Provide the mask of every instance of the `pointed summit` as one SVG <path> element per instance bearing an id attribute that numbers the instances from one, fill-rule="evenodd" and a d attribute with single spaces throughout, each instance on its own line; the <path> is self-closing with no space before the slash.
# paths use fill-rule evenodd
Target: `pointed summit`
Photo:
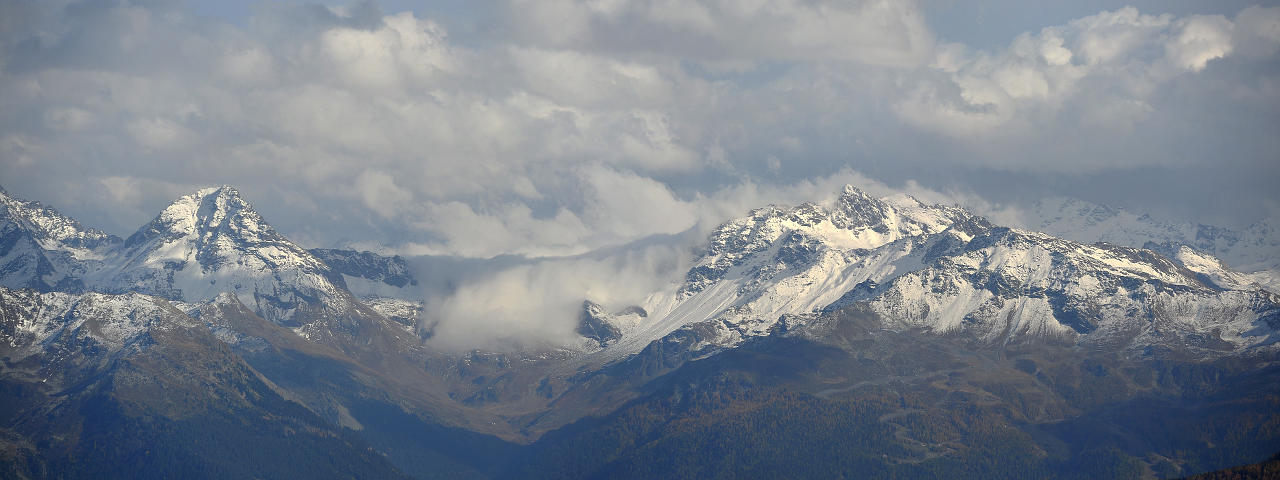
<path id="1" fill-rule="evenodd" d="M 873 199 L 863 191 L 852 184 L 846 184 L 842 189 L 841 194 L 841 198 L 855 198 L 867 200 Z"/>
<path id="2" fill-rule="evenodd" d="M 252 206 L 245 200 L 236 189 L 228 185 L 223 185 L 218 187 L 212 187 L 201 189 L 187 197 L 194 197 L 199 200 L 202 209 L 213 209 L 210 211 L 225 212 L 240 210 L 252 210 Z"/>
<path id="3" fill-rule="evenodd" d="M 203 189 L 177 199 L 128 239 L 114 261 L 115 269 L 106 276 L 104 286 L 126 291 L 137 291 L 176 300 L 204 301 L 229 291 L 265 318 L 279 323 L 290 319 L 301 309 L 336 298 L 340 307 L 346 307 L 345 282 L 320 260 L 273 229 L 235 189 L 228 185 Z"/>
<path id="4" fill-rule="evenodd" d="M 158 244 L 170 244 L 184 240 L 201 251 L 220 243 L 243 244 L 288 241 L 271 228 L 233 186 L 224 186 L 205 188 L 179 198 L 163 209 L 153 220 L 133 234 L 125 243 L 126 250 L 135 250 Z"/>
<path id="5" fill-rule="evenodd" d="M 843 187 L 839 196 L 834 203 L 834 209 L 847 211 L 850 210 L 883 209 L 884 205 L 881 199 L 872 196 L 860 189 L 852 185 L 847 185 Z"/>
<path id="6" fill-rule="evenodd" d="M 870 196 L 861 190 L 851 185 L 846 185 L 835 205 L 831 217 L 832 223 L 838 227 L 846 229 L 853 229 L 870 226 L 883 233 L 888 233 L 888 227 L 883 224 L 888 220 L 890 208 L 885 203 L 878 199 Z"/>
<path id="7" fill-rule="evenodd" d="M 248 240 L 262 240 L 264 236 L 278 237 L 274 230 L 269 227 L 247 201 L 242 198 L 237 190 L 229 186 L 223 186 L 203 189 L 175 200 L 150 222 L 129 238 L 126 243 L 128 248 L 160 238 L 171 239 L 194 235 L 203 240 L 209 240 L 210 234 L 217 233 L 256 237 Z"/>

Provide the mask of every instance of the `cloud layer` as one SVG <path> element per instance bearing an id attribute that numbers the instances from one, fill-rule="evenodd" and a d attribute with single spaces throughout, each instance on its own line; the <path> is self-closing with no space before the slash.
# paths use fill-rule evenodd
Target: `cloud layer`
<path id="1" fill-rule="evenodd" d="M 373 2 L 340 7 L 264 4 L 240 23 L 195 15 L 182 4 L 77 2 L 6 3 L 0 58 L 0 170 L 13 190 L 88 216 L 90 221 L 118 232 L 134 226 L 175 194 L 208 183 L 240 184 L 284 228 L 317 243 L 379 242 L 412 250 L 473 256 L 576 253 L 715 221 L 699 203 L 751 184 L 792 183 L 854 169 L 900 184 L 923 166 L 954 173 L 951 185 L 921 177 L 935 188 L 990 190 L 964 180 L 992 169 L 1027 175 L 1095 175 L 1150 167 L 1191 168 L 1221 162 L 1253 174 L 1275 173 L 1274 136 L 1262 135 L 1275 119 L 1278 92 L 1274 87 L 1280 8 L 1251 7 L 1233 16 L 1148 14 L 1127 6 L 1048 27 L 1031 27 L 1002 48 L 983 50 L 935 40 L 920 6 L 907 2 L 596 1 L 511 2 L 494 7 L 484 42 L 456 43 L 446 26 L 423 12 L 385 12 Z M 1153 138 L 1172 145 L 1232 142 L 1200 149 L 1160 148 Z M 1253 133 L 1231 128 L 1239 121 L 1255 122 Z"/>
<path id="2" fill-rule="evenodd" d="M 13 193 L 53 204 L 95 226 L 126 235 L 175 197 L 208 184 L 234 183 L 282 231 L 310 246 L 350 245 L 405 253 L 487 258 L 499 255 L 570 258 L 660 235 L 696 239 L 714 225 L 762 204 L 821 199 L 847 180 L 881 190 L 906 190 L 975 206 L 995 216 L 1044 195 L 1072 196 L 1208 223 L 1249 223 L 1278 205 L 1280 92 L 1280 8 L 1255 6 L 1229 12 L 1145 11 L 1119 5 L 1052 25 L 999 25 L 1022 33 L 990 47 L 938 39 L 939 5 L 899 1 L 521 0 L 470 6 L 460 11 L 388 11 L 371 2 L 337 6 L 265 3 L 226 17 L 191 10 L 186 2 L 125 1 L 0 2 L 0 183 Z M 483 280 L 505 295 L 530 299 L 528 310 L 505 316 L 476 310 L 489 302 L 480 286 L 465 287 L 438 308 L 460 319 L 539 317 L 576 306 L 584 288 L 627 270 L 668 277 L 666 270 L 600 262 L 555 264 L 593 274 L 586 281 L 563 277 L 561 267 L 528 265 Z"/>

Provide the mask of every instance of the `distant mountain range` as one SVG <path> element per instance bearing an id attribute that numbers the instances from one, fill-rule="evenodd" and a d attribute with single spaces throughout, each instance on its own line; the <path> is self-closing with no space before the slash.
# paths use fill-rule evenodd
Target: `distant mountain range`
<path id="1" fill-rule="evenodd" d="M 1030 228 L 1066 239 L 1088 243 L 1101 241 L 1115 244 L 1148 248 L 1170 256 L 1184 246 L 1220 259 L 1234 270 L 1252 275 L 1252 280 L 1263 284 L 1273 292 L 1280 291 L 1280 244 L 1280 230 L 1273 226 L 1271 219 L 1263 219 L 1241 230 L 1190 222 L 1180 222 L 1158 219 L 1146 214 L 1136 214 L 1122 209 L 1099 205 L 1076 199 L 1051 198 L 1035 202 L 1028 210 Z"/>
<path id="2" fill-rule="evenodd" d="M 0 193 L 0 401 L 0 452 L 6 476 L 140 476 L 498 477 L 693 476 L 773 471 L 826 479 L 840 472 L 884 476 L 1105 476 L 1118 472 L 1170 476 L 1259 461 L 1280 449 L 1280 408 L 1273 408 L 1280 330 L 1280 243 L 1265 223 L 1243 231 L 1165 223 L 1085 203 L 1056 200 L 1035 205 L 1044 233 L 999 226 L 962 208 L 924 204 L 906 195 L 878 199 L 847 186 L 832 203 L 763 207 L 715 229 L 684 278 L 637 305 L 602 306 L 584 298 L 576 343 L 514 352 L 445 352 L 429 348 L 423 301 L 412 287 L 432 272 L 413 271 L 406 259 L 350 250 L 304 249 L 273 229 L 235 189 L 223 185 L 181 197 L 127 239 L 92 230 L 48 207 Z M 1154 442 L 1156 420 L 1116 416 L 1141 411 L 1184 415 L 1184 430 Z M 687 457 L 734 447 L 760 449 L 757 456 Z M 787 453 L 816 444 L 833 445 L 825 456 Z M 258 469 L 266 450 L 292 459 Z M 812 417 L 776 423 L 803 409 L 830 414 Z M 997 450 L 1008 457 L 1004 465 L 983 458 Z M 771 433 L 795 436 L 771 446 Z M 1221 421 L 1246 430 L 1218 430 Z M 874 444 L 844 441 L 858 435 Z"/>
<path id="3" fill-rule="evenodd" d="M 1257 331 L 1258 322 L 1277 322 L 1275 296 L 1251 276 L 1229 270 L 1215 259 L 1185 246 L 1167 257 L 1150 250 L 1104 243 L 1086 245 L 1040 233 L 1000 227 L 958 208 L 925 205 L 908 196 L 876 199 L 850 187 L 829 208 L 810 203 L 793 208 L 768 207 L 716 228 L 705 251 L 674 294 L 658 294 L 641 307 L 649 313 L 646 321 L 615 322 L 623 337 L 598 354 L 602 363 L 617 361 L 674 332 L 693 341 L 692 349 L 728 349 L 748 338 L 799 325 L 815 313 L 859 305 L 881 316 L 884 328 L 896 330 L 918 329 L 941 335 L 964 334 L 993 344 L 1054 339 L 1081 344 L 1119 344 L 1136 353 L 1160 348 L 1200 357 L 1270 345 L 1275 340 L 1267 330 Z"/>

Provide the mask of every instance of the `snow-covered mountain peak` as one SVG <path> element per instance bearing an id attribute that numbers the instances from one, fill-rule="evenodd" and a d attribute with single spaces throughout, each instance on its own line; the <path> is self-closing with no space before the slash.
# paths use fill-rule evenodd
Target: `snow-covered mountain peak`
<path id="1" fill-rule="evenodd" d="M 832 220 L 837 226 L 847 229 L 862 227 L 870 227 L 874 228 L 882 226 L 888 215 L 888 206 L 883 202 L 850 185 L 846 185 L 843 189 L 832 210 Z"/>
<path id="2" fill-rule="evenodd" d="M 251 206 L 240 194 L 236 189 L 228 185 L 224 185 L 217 187 L 207 187 L 179 199 L 173 205 L 181 204 L 189 206 L 193 201 L 197 203 L 201 209 L 213 214 L 220 213 L 229 213 L 240 210 L 252 210 Z"/>
<path id="3" fill-rule="evenodd" d="M 680 328 L 704 322 L 713 333 L 710 342 L 722 346 L 733 345 L 745 337 L 766 334 L 782 315 L 813 313 L 841 299 L 842 295 L 865 283 L 885 281 L 909 269 L 919 269 L 924 255 L 943 242 L 928 242 L 942 232 L 952 232 L 948 245 L 968 242 L 976 232 L 989 226 L 985 221 L 958 208 L 925 205 L 911 197 L 874 198 L 849 185 L 829 204 L 806 203 L 793 207 L 775 205 L 750 211 L 748 216 L 728 221 L 712 231 L 706 248 L 695 261 L 683 284 L 673 290 L 654 294 L 642 305 L 648 315 L 634 318 L 633 327 L 620 327 L 623 337 L 610 343 L 595 358 L 607 361 L 633 353 Z"/>
<path id="4" fill-rule="evenodd" d="M 346 309 L 350 302 L 342 279 L 317 257 L 290 241 L 270 226 L 234 188 L 223 186 L 204 189 L 178 199 L 128 239 L 110 263 L 113 267 L 95 279 L 100 288 L 112 291 L 137 291 L 176 300 L 201 302 L 230 291 L 266 319 L 286 322 L 306 305 L 334 302 L 333 308 Z"/>
<path id="5" fill-rule="evenodd" d="M 320 263 L 309 254 L 290 242 L 272 228 L 233 187 L 225 186 L 203 189 L 178 199 L 165 208 L 151 221 L 127 239 L 123 248 L 132 256 L 160 254 L 164 256 L 178 253 L 171 246 L 182 245 L 181 250 L 193 249 L 200 254 L 197 259 L 202 267 L 209 268 L 208 262 L 230 250 L 248 251 L 273 246 L 280 251 L 271 251 L 278 257 L 293 256 L 306 263 Z"/>
<path id="6" fill-rule="evenodd" d="M 863 202 L 876 202 L 879 200 L 866 193 L 862 190 L 851 184 L 847 184 L 842 187 L 838 202 L 851 204 Z"/>
<path id="7" fill-rule="evenodd" d="M 119 238 L 101 231 L 83 226 L 75 220 L 62 214 L 52 207 L 44 206 L 40 202 L 23 200 L 13 197 L 0 187 L 0 228 L 18 228 L 25 231 L 44 248 L 50 250 L 67 250 L 78 258 L 96 258 L 95 251 L 119 243 Z M 12 227 L 4 226 L 12 223 Z"/>
<path id="8" fill-rule="evenodd" d="M 59 230 L 47 226 L 64 226 L 63 230 L 78 228 L 78 224 L 32 202 L 19 202 L 5 195 L 0 203 L 0 244 L 13 246 L 0 252 L 0 286 L 67 292 L 137 293 L 185 303 L 183 307 L 211 301 L 225 303 L 233 298 L 263 318 L 289 327 L 305 328 L 308 335 L 327 338 L 343 336 L 338 330 L 367 326 L 378 314 L 362 304 L 348 291 L 343 277 L 321 259 L 281 235 L 231 186 L 205 188 L 175 200 L 124 242 L 117 239 L 110 246 L 92 252 L 99 256 L 90 260 L 72 257 L 71 248 L 53 236 L 40 233 Z M 393 276 L 381 281 L 411 286 L 413 279 Z M 404 268 L 403 261 L 392 259 L 388 262 Z M 45 249 L 39 240 L 52 237 Z"/>
<path id="9" fill-rule="evenodd" d="M 835 202 L 830 207 L 812 203 L 805 203 L 795 207 L 774 205 L 753 210 L 745 217 L 729 221 L 716 228 L 711 235 L 705 253 L 688 273 L 686 283 L 681 289 L 682 296 L 695 293 L 725 276 L 735 267 L 743 266 L 747 259 L 770 249 L 781 242 L 774 259 L 776 264 L 785 264 L 794 267 L 815 262 L 821 250 L 869 250 L 905 238 L 944 231 L 956 222 L 974 217 L 959 208 L 925 205 L 911 197 L 873 198 L 855 187 L 846 185 Z"/>
<path id="10" fill-rule="evenodd" d="M 194 235 L 204 242 L 217 235 L 232 235 L 248 242 L 275 241 L 282 239 L 234 188 L 226 186 L 206 188 L 180 198 L 169 205 L 147 225 L 140 229 L 126 241 L 127 248 L 159 239 L 174 239 Z"/>

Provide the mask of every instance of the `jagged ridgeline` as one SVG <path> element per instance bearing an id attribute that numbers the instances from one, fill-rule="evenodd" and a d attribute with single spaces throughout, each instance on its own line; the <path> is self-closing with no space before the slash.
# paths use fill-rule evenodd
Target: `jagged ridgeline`
<path id="1" fill-rule="evenodd" d="M 1182 242 L 1176 234 L 1205 228 L 1163 228 L 1144 241 L 1150 221 L 1094 244 L 997 225 L 962 208 L 924 204 L 907 196 L 876 198 L 849 186 L 830 202 L 760 208 L 715 228 L 685 276 L 636 305 L 603 305 L 584 298 L 573 342 L 503 351 L 434 349 L 420 281 L 431 276 L 408 259 L 352 250 L 302 248 L 271 227 L 235 189 L 223 186 L 181 197 L 125 240 L 84 226 L 51 208 L 0 193 L 0 455 L 6 477 L 508 478 L 702 477 L 879 478 L 1053 478 L 1175 477 L 1262 461 L 1280 450 L 1280 384 L 1276 365 L 1280 307 L 1269 270 L 1236 271 L 1210 253 L 1218 252 L 1262 266 L 1275 263 L 1252 233 Z M 1114 211 L 1063 203 L 1043 225 L 1098 230 L 1128 217 Z"/>

